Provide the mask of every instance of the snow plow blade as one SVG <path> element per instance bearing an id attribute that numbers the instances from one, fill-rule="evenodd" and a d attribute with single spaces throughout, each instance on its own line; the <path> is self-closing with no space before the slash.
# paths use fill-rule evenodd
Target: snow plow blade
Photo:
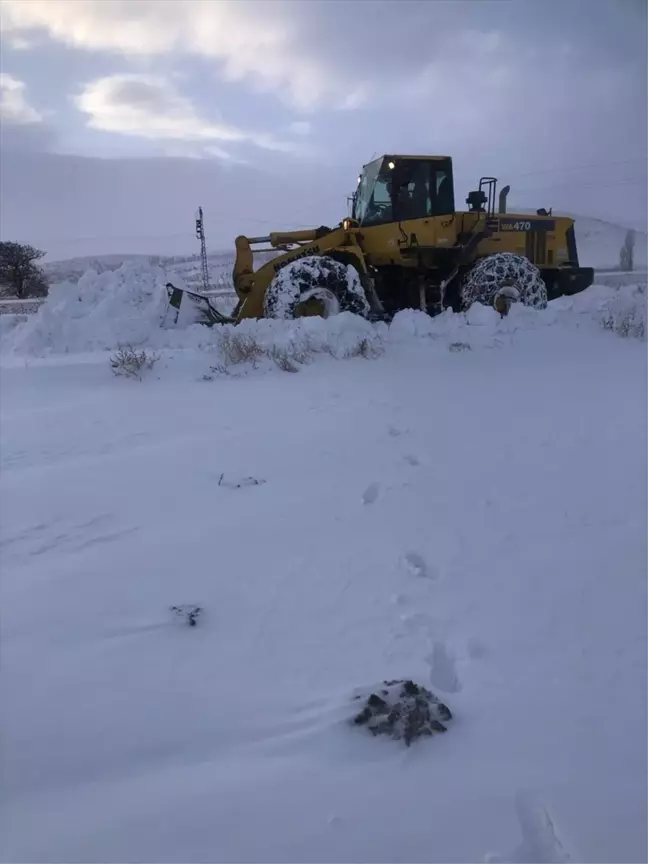
<path id="1" fill-rule="evenodd" d="M 223 314 L 213 305 L 208 297 L 184 289 L 178 288 L 169 282 L 166 286 L 169 299 L 168 318 L 173 324 L 177 323 L 181 308 L 185 303 L 191 303 L 196 313 L 196 322 L 212 326 L 216 324 L 228 324 L 235 323 L 235 318 Z"/>

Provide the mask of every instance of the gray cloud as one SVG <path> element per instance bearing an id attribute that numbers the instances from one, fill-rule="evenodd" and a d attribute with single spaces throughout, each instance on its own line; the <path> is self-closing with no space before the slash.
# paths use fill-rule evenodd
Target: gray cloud
<path id="1" fill-rule="evenodd" d="M 292 142 L 283 141 L 268 133 L 246 131 L 226 124 L 211 121 L 200 117 L 190 100 L 180 93 L 173 82 L 160 76 L 137 74 L 122 74 L 105 77 L 88 83 L 74 100 L 77 107 L 89 117 L 88 123 L 93 128 L 110 132 L 154 140 L 165 140 L 193 142 L 250 142 L 261 148 L 289 152 L 297 148 Z M 228 154 L 223 150 L 210 145 L 213 152 L 223 158 L 228 158 Z"/>
<path id="2" fill-rule="evenodd" d="M 26 95 L 26 86 L 24 82 L 6 73 L 0 73 L 0 122 L 10 125 L 31 125 L 42 121 L 42 116 L 28 101 Z"/>
<path id="3" fill-rule="evenodd" d="M 49 121 L 29 102 L 26 84 L 16 77 L 6 73 L 0 73 L 0 147 L 2 151 L 37 152 L 50 150 L 54 146 L 56 139 L 56 131 Z"/>

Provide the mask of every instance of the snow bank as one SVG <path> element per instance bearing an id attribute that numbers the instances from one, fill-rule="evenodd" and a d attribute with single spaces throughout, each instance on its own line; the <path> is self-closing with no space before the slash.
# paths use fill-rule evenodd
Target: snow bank
<path id="1" fill-rule="evenodd" d="M 23 313 L 9 313 L 5 314 L 0 314 L 0 339 L 3 339 L 15 330 L 15 328 L 27 322 L 28 320 L 28 315 Z"/>
<path id="2" fill-rule="evenodd" d="M 49 297 L 36 314 L 29 316 L 3 316 L 0 333 L 3 353 L 40 356 L 114 349 L 120 343 L 155 348 L 217 348 L 222 335 L 228 328 L 209 328 L 196 323 L 195 309 L 191 303 L 182 304 L 179 321 L 175 322 L 169 312 L 165 270 L 145 262 L 127 262 L 116 270 L 99 273 L 90 269 L 74 284 L 66 282 L 52 287 Z M 558 299 L 541 312 L 515 303 L 505 320 L 492 309 L 476 304 L 465 314 L 456 314 L 448 310 L 433 319 L 417 310 L 405 310 L 397 314 L 389 326 L 383 323 L 373 324 L 360 317 L 347 313 L 326 319 L 308 318 L 295 321 L 275 320 L 245 321 L 236 330 L 251 335 L 266 349 L 273 347 L 325 351 L 339 357 L 353 353 L 362 342 L 377 345 L 383 341 L 395 342 L 435 338 L 448 342 L 464 340 L 473 345 L 491 345 L 505 334 L 559 324 L 579 327 L 583 322 L 613 330 L 621 335 L 645 338 L 646 310 L 645 286 L 595 286 L 574 297 Z"/>
<path id="3" fill-rule="evenodd" d="M 119 270 L 99 273 L 92 269 L 87 271 L 76 284 L 65 282 L 52 286 L 47 300 L 33 317 L 14 332 L 7 347 L 19 353 L 33 353 L 37 354 L 79 352 L 113 348 L 119 338 L 139 344 L 147 339 L 153 326 L 159 328 L 165 309 L 164 284 L 154 268 L 140 268 L 133 264 L 125 264 Z"/>
<path id="4" fill-rule="evenodd" d="M 284 321 L 275 319 L 245 320 L 238 325 L 227 325 L 217 330 L 219 336 L 229 333 L 244 334 L 252 337 L 265 351 L 274 348 L 285 350 L 291 354 L 307 351 L 315 353 L 325 352 L 340 358 L 354 353 L 363 341 L 378 350 L 382 344 L 381 334 L 387 331 L 386 324 L 381 328 L 361 317 L 348 312 L 344 312 L 329 318 L 307 317 L 292 321 Z"/>
<path id="5" fill-rule="evenodd" d="M 155 348 L 217 348 L 221 336 L 231 330 L 231 326 L 210 328 L 196 323 L 195 308 L 192 303 L 183 303 L 176 323 L 169 313 L 166 273 L 162 268 L 139 262 L 127 262 L 116 270 L 99 273 L 89 269 L 76 284 L 65 282 L 52 287 L 48 298 L 36 314 L 22 321 L 11 321 L 2 329 L 2 350 L 7 353 L 43 355 L 112 350 L 120 343 Z M 235 330 L 253 336 L 265 348 L 308 348 L 312 351 L 326 351 L 337 356 L 354 350 L 361 341 L 380 342 L 380 329 L 360 317 L 345 313 L 326 320 L 313 318 L 296 321 L 267 320 L 242 322 Z"/>
<path id="6" fill-rule="evenodd" d="M 450 309 L 433 318 L 418 310 L 408 309 L 397 313 L 389 328 L 389 341 L 406 341 L 412 339 L 437 339 L 445 343 L 464 341 L 475 346 L 489 347 L 508 334 L 514 334 L 517 330 L 534 329 L 555 324 L 557 319 L 557 311 L 550 305 L 547 309 L 539 311 L 519 304 L 513 304 L 507 317 L 503 318 L 491 307 L 475 302 L 466 313 L 453 313 Z"/>
<path id="7" fill-rule="evenodd" d="M 612 286 L 594 285 L 586 291 L 571 297 L 558 298 L 552 305 L 557 315 L 564 320 L 569 321 L 574 326 L 584 323 L 591 323 L 625 337 L 645 339 L 646 333 L 647 303 L 646 284 Z"/>
<path id="8" fill-rule="evenodd" d="M 113 350 L 119 343 L 174 347 L 189 344 L 198 345 L 205 337 L 205 328 L 196 325 L 191 304 L 186 305 L 180 327 L 186 331 L 182 339 L 164 327 L 167 321 L 168 297 L 165 285 L 167 280 L 163 269 L 146 263 L 127 262 L 116 270 L 98 273 L 90 268 L 76 283 L 65 282 L 52 286 L 48 297 L 36 314 L 7 334 L 3 333 L 3 351 L 41 356 L 50 354 L 79 353 L 100 350 Z"/>

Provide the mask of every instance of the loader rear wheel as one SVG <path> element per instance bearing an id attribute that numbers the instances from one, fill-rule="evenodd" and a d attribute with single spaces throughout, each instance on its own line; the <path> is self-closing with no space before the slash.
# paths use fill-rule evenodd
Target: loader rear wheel
<path id="1" fill-rule="evenodd" d="M 369 306 L 357 269 L 326 256 L 308 256 L 291 262 L 280 270 L 269 285 L 264 298 L 264 315 L 269 318 L 288 319 L 309 316 L 329 317 L 344 311 L 367 317 L 369 313 Z"/>
<path id="2" fill-rule="evenodd" d="M 517 289 L 520 301 L 525 305 L 538 309 L 544 309 L 547 305 L 547 288 L 537 267 L 526 257 L 511 253 L 497 253 L 478 260 L 465 276 L 461 288 L 462 307 L 466 309 L 475 302 L 492 305 L 497 295 L 503 288 L 510 287 Z"/>

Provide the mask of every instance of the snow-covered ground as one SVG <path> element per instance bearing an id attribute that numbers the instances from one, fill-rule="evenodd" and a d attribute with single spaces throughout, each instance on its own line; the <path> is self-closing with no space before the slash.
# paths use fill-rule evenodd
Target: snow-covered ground
<path id="1" fill-rule="evenodd" d="M 646 342 L 604 329 L 601 323 L 645 319 L 645 293 L 599 286 L 540 312 L 515 307 L 505 320 L 478 306 L 466 316 L 401 313 L 389 328 L 350 317 L 247 324 L 239 329 L 159 328 L 163 274 L 148 267 L 88 278 L 82 298 L 55 292 L 36 315 L 6 325 L 1 376 L 2 763 L 1 861 L 473 862 L 646 861 L 646 436 Z M 397 677 L 410 677 L 437 692 L 455 714 L 447 733 L 406 746 L 351 727 L 354 691 Z M 161 356 L 140 382 L 112 376 L 106 350 L 128 337 Z M 253 363 L 228 365 L 236 332 L 264 350 Z M 196 627 L 187 627 L 168 607 L 187 603 L 204 608 Z M 276 347 L 301 360 L 294 375 L 281 371 L 272 358 Z"/>

